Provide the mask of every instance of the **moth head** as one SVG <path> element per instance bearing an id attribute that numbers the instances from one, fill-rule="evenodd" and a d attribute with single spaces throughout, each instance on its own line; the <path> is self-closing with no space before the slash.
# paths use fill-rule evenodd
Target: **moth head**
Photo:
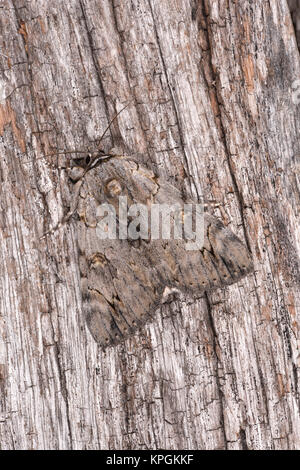
<path id="1" fill-rule="evenodd" d="M 120 155 L 115 155 L 111 153 L 107 153 L 102 150 L 98 150 L 96 155 L 93 155 L 90 153 L 83 157 L 72 159 L 72 166 L 69 172 L 69 176 L 72 181 L 76 182 L 82 178 L 88 171 L 99 166 L 104 162 L 109 160 L 112 158 L 118 157 Z"/>
<path id="2" fill-rule="evenodd" d="M 84 175 L 89 169 L 94 160 L 91 154 L 89 152 L 86 156 L 74 159 L 72 159 L 72 166 L 70 170 L 69 171 L 69 175 L 70 179 L 74 182 L 76 182 L 81 179 Z"/>

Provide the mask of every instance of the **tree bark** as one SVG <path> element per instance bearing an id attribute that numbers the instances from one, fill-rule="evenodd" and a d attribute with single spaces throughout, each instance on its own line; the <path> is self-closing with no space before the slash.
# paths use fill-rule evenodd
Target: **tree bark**
<path id="1" fill-rule="evenodd" d="M 296 38 L 298 45 L 298 49 L 300 46 L 300 0 L 288 0 L 288 4 L 290 11 L 295 31 Z"/>
<path id="2" fill-rule="evenodd" d="M 173 0 L 166 2 L 150 0 L 72 0 L 68 2 L 3 0 L 0 6 L 0 163 L 1 167 L 0 390 L 0 447 L 6 449 L 300 449 L 299 384 L 299 314 L 300 310 L 299 227 L 299 102 L 294 84 L 300 77 L 299 54 L 286 0 L 226 2 L 211 0 Z M 229 288 L 219 289 L 192 303 L 175 302 L 158 310 L 155 322 L 120 346 L 102 352 L 93 340 L 82 318 L 75 220 L 40 241 L 40 236 L 63 217 L 72 201 L 71 186 L 64 171 L 57 168 L 67 160 L 57 150 L 96 148 L 98 140 L 111 117 L 130 101 L 131 105 L 119 115 L 102 144 L 108 147 L 120 142 L 160 176 L 183 190 L 217 200 L 220 206 L 209 208 L 250 247 L 256 272 Z"/>

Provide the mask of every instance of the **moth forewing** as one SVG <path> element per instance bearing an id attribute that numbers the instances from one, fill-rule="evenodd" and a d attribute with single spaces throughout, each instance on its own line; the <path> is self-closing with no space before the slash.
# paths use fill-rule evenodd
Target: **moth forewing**
<path id="1" fill-rule="evenodd" d="M 80 220 L 78 224 L 78 238 L 81 260 L 81 273 L 84 310 L 89 328 L 95 340 L 104 346 L 116 344 L 128 337 L 152 319 L 156 309 L 165 299 L 165 292 L 179 291 L 197 297 L 207 290 L 232 284 L 253 270 L 252 263 L 247 249 L 239 239 L 214 216 L 204 213 L 203 218 L 204 239 L 200 249 L 186 250 L 185 239 L 170 239 L 140 240 L 138 246 L 127 234 L 128 238 L 103 239 L 97 236 L 97 228 L 88 224 L 89 206 L 100 207 L 101 204 L 110 204 L 114 209 L 118 226 L 121 220 L 119 200 L 126 197 L 127 204 L 145 205 L 147 208 L 168 203 L 185 205 L 179 190 L 170 184 L 157 177 L 150 171 L 133 160 L 124 158 L 116 158 L 103 161 L 101 165 L 88 171 L 84 177 L 88 198 L 80 198 Z"/>

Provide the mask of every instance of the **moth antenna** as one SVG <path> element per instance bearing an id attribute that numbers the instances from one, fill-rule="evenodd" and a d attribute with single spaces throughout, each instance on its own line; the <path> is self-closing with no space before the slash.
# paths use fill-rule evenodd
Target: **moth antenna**
<path id="1" fill-rule="evenodd" d="M 52 163 L 48 162 L 45 160 L 44 160 L 47 166 L 54 169 L 59 170 L 66 170 L 71 168 L 72 167 L 64 166 L 58 166 Z M 31 161 L 29 162 L 22 162 L 22 164 L 32 164 L 35 162 Z M 40 158 L 36 158 L 35 161 L 44 159 L 44 157 L 38 157 Z"/>
<path id="2" fill-rule="evenodd" d="M 72 150 L 68 151 L 63 151 L 55 152 L 50 154 L 46 154 L 41 157 L 37 157 L 34 161 L 24 162 L 21 163 L 26 164 L 31 164 L 38 160 L 46 159 L 44 158 L 46 157 L 55 156 L 61 154 L 66 154 L 79 153 L 86 154 L 87 152 L 88 151 L 75 150 Z M 89 153 L 96 153 L 96 151 L 92 151 Z M 49 166 L 49 162 L 45 162 L 48 163 Z M 56 168 L 58 168 L 57 166 Z"/>
<path id="3" fill-rule="evenodd" d="M 106 128 L 103 133 L 99 140 L 99 144 L 98 144 L 99 146 L 106 133 L 108 131 L 112 124 L 115 120 L 120 114 L 120 113 L 128 107 L 131 103 L 131 101 L 125 106 L 117 113 L 115 115 L 111 120 Z"/>
<path id="4" fill-rule="evenodd" d="M 39 157 L 35 159 L 35 161 L 49 156 L 62 155 L 70 154 L 74 153 L 81 154 L 85 154 L 88 152 L 85 150 L 70 150 L 66 151 L 60 151 L 49 154 L 45 154 L 43 157 Z M 114 121 L 121 113 L 124 110 L 131 104 L 131 101 L 118 112 L 115 115 L 111 120 L 106 128 L 103 133 L 99 140 L 99 145 L 98 143 L 99 146 L 101 142 L 106 133 L 111 126 L 111 125 Z M 110 157 L 120 157 L 125 155 L 118 155 L 108 154 L 105 156 Z M 57 169 L 69 169 L 69 167 L 54 167 Z M 22 163 L 28 164 L 34 162 L 24 162 Z M 91 151 L 89 153 L 95 153 L 98 151 Z"/>
<path id="5" fill-rule="evenodd" d="M 87 153 L 87 151 L 79 150 L 70 150 L 66 151 L 61 151 L 55 152 L 51 154 L 45 154 L 44 157 L 58 155 L 63 154 L 81 153 Z M 43 157 L 39 157 L 42 158 L 43 158 Z"/>

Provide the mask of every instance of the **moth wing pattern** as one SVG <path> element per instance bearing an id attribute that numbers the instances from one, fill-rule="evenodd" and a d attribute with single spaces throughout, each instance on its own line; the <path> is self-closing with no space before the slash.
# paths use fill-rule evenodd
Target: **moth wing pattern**
<path id="1" fill-rule="evenodd" d="M 185 240 L 138 240 L 134 242 L 124 239 L 100 239 L 97 234 L 98 210 L 99 204 L 108 203 L 114 206 L 118 215 L 118 198 L 121 194 L 127 197 L 128 203 L 157 204 L 182 202 L 181 192 L 172 185 L 163 181 L 138 163 L 127 158 L 114 158 L 85 173 L 77 211 L 79 216 L 78 231 L 79 258 L 83 307 L 84 316 L 92 336 L 103 347 L 117 344 L 133 334 L 151 320 L 163 297 L 168 288 L 198 296 L 208 290 L 234 283 L 253 270 L 253 266 L 247 249 L 239 239 L 214 216 L 204 213 L 204 245 L 200 250 L 186 251 Z"/>

